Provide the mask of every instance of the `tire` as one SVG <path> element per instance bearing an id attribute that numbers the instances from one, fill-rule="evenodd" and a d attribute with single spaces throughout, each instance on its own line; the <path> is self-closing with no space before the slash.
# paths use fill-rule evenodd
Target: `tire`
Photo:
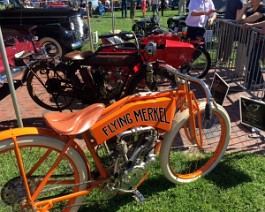
<path id="1" fill-rule="evenodd" d="M 139 75 L 133 80 L 128 92 L 129 95 L 136 94 L 134 93 L 153 91 L 151 92 L 157 91 L 161 91 L 171 89 L 176 89 L 177 86 L 176 85 L 175 78 L 171 75 L 169 75 L 163 67 L 160 67 L 159 70 L 155 70 L 154 75 L 154 82 L 152 83 L 146 83 L 146 72 L 143 72 Z"/>
<path id="2" fill-rule="evenodd" d="M 35 102 L 40 106 L 48 110 L 57 111 L 61 111 L 69 107 L 72 103 L 74 99 L 74 85 L 70 81 L 66 79 L 64 72 L 62 71 L 51 69 L 47 67 L 49 65 L 43 65 L 39 64 L 32 68 L 27 77 L 27 89 L 30 96 L 33 100 Z"/>
<path id="3" fill-rule="evenodd" d="M 66 144 L 65 142 L 53 137 L 41 135 L 23 135 L 17 138 L 18 146 L 19 144 L 23 164 L 26 172 L 31 194 L 35 191 L 37 187 L 41 182 L 43 178 L 51 168 L 55 160 L 55 159 L 64 148 Z M 36 202 L 58 196 L 60 196 L 77 191 L 85 190 L 89 186 L 85 183 L 89 180 L 87 167 L 85 161 L 77 150 L 73 147 L 69 147 L 65 156 L 57 166 L 50 179 L 52 183 L 45 185 L 43 189 L 37 197 L 35 201 Z M 19 204 L 27 199 L 26 191 L 23 185 L 23 182 L 18 169 L 17 158 L 15 157 L 14 144 L 11 138 L 0 142 L 1 169 L 0 174 L 0 188 L 1 194 L 0 205 L 1 211 L 21 211 L 20 204 Z M 52 211 L 59 211 L 70 212 L 78 210 L 79 206 L 69 207 L 70 205 L 77 204 L 81 204 L 83 197 L 79 197 L 64 202 L 54 203 Z M 39 167 L 32 168 L 43 159 L 44 159 Z M 46 155 L 47 151 L 51 151 L 50 154 Z"/>
<path id="4" fill-rule="evenodd" d="M 144 28 L 139 26 L 136 24 L 135 23 L 132 27 L 132 31 L 134 32 L 137 37 L 137 38 L 141 38 L 145 37 L 146 33 L 145 29 Z"/>
<path id="5" fill-rule="evenodd" d="M 230 121 L 229 116 L 223 107 L 219 105 L 216 106 L 212 105 L 212 112 L 213 112 L 211 121 L 207 124 L 203 121 L 203 146 L 200 150 L 195 142 L 192 142 L 188 131 L 189 112 L 187 109 L 181 113 L 177 113 L 171 131 L 166 134 L 161 147 L 160 156 L 160 162 L 161 168 L 166 178 L 173 183 L 187 183 L 192 182 L 212 171 L 220 161 L 226 150 L 230 137 Z M 200 105 L 201 117 L 203 117 L 205 103 Z"/>
<path id="6" fill-rule="evenodd" d="M 63 49 L 63 48 L 60 43 L 56 40 L 50 37 L 44 37 L 39 40 L 40 44 L 41 47 L 44 48 L 47 53 L 55 56 L 59 56 L 60 58 L 62 57 L 64 52 Z"/>
<path id="7" fill-rule="evenodd" d="M 208 72 L 211 67 L 211 58 L 209 53 L 204 47 L 200 46 L 199 46 L 195 48 L 195 51 L 193 55 L 193 61 L 189 67 L 185 70 L 184 68 L 184 71 L 186 71 L 188 75 L 199 78 L 203 78 Z"/>

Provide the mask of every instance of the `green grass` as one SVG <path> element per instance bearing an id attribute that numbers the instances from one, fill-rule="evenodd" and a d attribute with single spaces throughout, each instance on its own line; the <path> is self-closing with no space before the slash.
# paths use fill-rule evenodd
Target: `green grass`
<path id="1" fill-rule="evenodd" d="M 99 36 L 100 35 L 104 33 L 112 32 L 112 13 L 109 12 L 101 16 L 94 15 L 90 20 L 91 30 L 93 32 L 97 31 Z M 119 10 L 114 12 L 114 25 L 114 29 L 117 30 L 128 31 L 132 31 L 132 25 L 134 24 L 134 20 L 139 20 L 143 18 L 141 10 L 137 9 L 135 14 L 135 18 L 133 20 L 129 18 L 123 18 L 122 17 L 122 12 Z M 176 15 L 177 14 L 177 10 L 171 10 L 167 9 L 169 10 L 164 11 L 164 16 L 160 18 L 160 24 L 163 26 L 167 26 L 167 19 Z M 148 11 L 146 17 L 152 17 L 152 12 Z M 89 48 L 89 43 L 83 47 L 83 51 Z M 128 17 L 130 17 L 130 12 L 128 9 L 127 13 Z M 84 18 L 84 22 L 87 22 L 86 18 L 85 20 Z"/>
<path id="2" fill-rule="evenodd" d="M 80 212 L 91 211 L 178 211 L 208 211 L 206 212 L 221 211 L 227 212 L 234 211 L 265 211 L 265 160 L 264 155 L 244 153 L 233 153 L 235 154 L 226 155 L 220 164 L 207 176 L 189 184 L 175 185 L 169 182 L 161 173 L 160 168 L 157 163 L 152 169 L 149 178 L 139 187 L 139 191 L 143 194 L 146 199 L 143 204 L 136 202 L 131 195 L 120 195 L 108 201 L 95 203 L 81 207 Z"/>

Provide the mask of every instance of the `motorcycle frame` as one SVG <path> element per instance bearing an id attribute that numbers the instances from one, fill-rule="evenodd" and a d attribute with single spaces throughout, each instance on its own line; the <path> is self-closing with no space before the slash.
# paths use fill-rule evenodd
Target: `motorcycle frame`
<path id="1" fill-rule="evenodd" d="M 157 48 L 156 55 L 147 55 L 144 49 L 140 47 L 139 51 L 142 57 L 147 58 L 147 62 L 154 62 L 158 60 L 164 61 L 168 64 L 172 64 L 175 68 L 179 68 L 186 63 L 192 63 L 193 60 L 192 57 L 194 53 L 197 46 L 202 46 L 204 43 L 201 41 L 187 41 L 183 40 L 181 35 L 175 34 L 170 32 L 162 34 L 151 34 L 143 38 L 138 41 L 142 46 L 146 46 L 150 42 L 154 42 L 157 44 Z M 108 53 L 112 52 L 119 53 L 117 52 L 127 53 L 134 52 L 137 50 L 130 48 L 126 47 L 130 42 L 119 43 L 115 44 L 110 44 L 109 37 L 106 38 L 102 37 L 101 39 L 103 44 L 110 47 L 104 49 L 104 52 L 108 52 Z M 115 41 L 115 36 L 119 38 L 120 34 L 112 34 Z M 120 48 L 123 44 L 124 48 Z"/>
<path id="2" fill-rule="evenodd" d="M 163 133 L 170 130 L 172 125 L 172 121 L 175 115 L 178 110 L 182 111 L 185 109 L 189 109 L 190 119 L 189 117 L 190 131 L 186 130 L 186 135 L 194 139 L 200 147 L 201 145 L 198 140 L 198 133 L 195 133 L 195 116 L 200 120 L 200 115 L 199 102 L 196 98 L 193 92 L 189 90 L 187 83 L 181 85 L 179 90 L 173 91 L 164 91 L 164 92 L 136 94 L 122 99 L 105 108 L 99 120 L 88 130 L 82 133 L 81 134 L 92 157 L 99 172 L 99 176 L 96 181 L 92 182 L 90 187 L 82 191 L 76 191 L 70 194 L 59 197 L 41 201 L 35 202 L 36 199 L 46 184 L 49 183 L 49 179 L 62 159 L 65 155 L 70 146 L 74 146 L 83 159 L 86 163 L 90 178 L 91 180 L 90 167 L 88 160 L 80 146 L 74 141 L 77 135 L 67 136 L 59 134 L 52 130 L 36 128 L 19 128 L 6 131 L 1 134 L 1 140 L 2 140 L 12 137 L 14 145 L 14 149 L 20 173 L 24 183 L 28 199 L 28 203 L 22 206 L 22 210 L 30 206 L 35 210 L 39 212 L 43 212 L 53 208 L 53 204 L 59 202 L 86 195 L 90 193 L 94 188 L 98 188 L 103 181 L 108 177 L 108 173 L 104 168 L 95 150 L 96 146 L 132 127 L 143 126 L 152 126 Z M 65 146 L 46 176 L 44 178 L 32 195 L 26 178 L 35 171 L 41 164 L 45 158 L 40 159 L 32 169 L 27 174 L 24 168 L 19 146 L 17 142 L 17 137 L 25 134 L 36 135 L 40 134 L 45 136 L 52 136 L 65 142 Z M 125 114 L 134 114 L 136 106 L 141 109 L 146 108 L 153 108 L 154 106 L 157 108 L 165 108 L 159 111 L 158 117 L 156 121 L 149 120 L 145 120 L 146 116 L 137 122 L 135 118 L 133 123 L 126 125 L 108 135 L 104 131 L 104 125 L 106 126 Z M 156 153 L 159 152 L 161 142 L 158 142 L 156 148 Z M 202 137 L 201 125 L 199 123 L 199 137 Z M 144 176 L 140 183 L 147 177 L 148 176 Z M 100 136 L 105 135 L 105 137 L 101 138 Z"/>

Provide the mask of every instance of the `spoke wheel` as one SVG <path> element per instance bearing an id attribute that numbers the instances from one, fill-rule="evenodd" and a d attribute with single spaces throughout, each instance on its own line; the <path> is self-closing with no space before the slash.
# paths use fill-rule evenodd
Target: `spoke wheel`
<path id="1" fill-rule="evenodd" d="M 19 143 L 23 164 L 27 175 L 27 179 L 30 189 L 32 195 L 36 189 L 51 168 L 55 160 L 64 147 L 65 143 L 54 138 L 41 136 L 24 136 L 17 138 Z M 48 182 L 38 196 L 35 202 L 57 197 L 86 189 L 87 185 L 88 184 L 82 183 L 88 180 L 88 175 L 85 163 L 79 154 L 74 148 L 70 147 L 67 152 L 67 156 L 64 157 L 56 168 Z M 21 211 L 21 205 L 27 202 L 27 196 L 23 181 L 20 174 L 13 146 L 13 141 L 10 139 L 1 141 L 0 150 L 1 161 L 0 182 L 0 189 L 1 194 L 0 205 L 1 210 L 10 211 Z M 83 197 L 78 197 L 57 203 L 55 203 L 52 211 L 77 211 L 80 206 L 70 207 L 74 204 L 81 204 Z M 27 207 L 27 211 L 31 211 Z"/>
<path id="2" fill-rule="evenodd" d="M 185 67 L 183 71 L 185 71 L 191 76 L 199 78 L 203 78 L 208 72 L 211 67 L 211 59 L 210 55 L 206 49 L 202 47 L 199 47 L 195 48 L 195 51 L 193 55 L 193 61 L 186 69 Z"/>
<path id="3" fill-rule="evenodd" d="M 141 92 L 158 91 L 162 91 L 170 89 L 176 88 L 176 83 L 173 76 L 172 76 L 165 72 L 167 71 L 159 71 L 154 73 L 154 81 L 151 83 L 146 83 L 146 78 L 145 73 L 143 73 L 134 79 L 134 80 L 129 90 L 129 94 L 132 94 Z"/>
<path id="4" fill-rule="evenodd" d="M 47 67 L 37 66 L 27 75 L 27 89 L 29 94 L 34 101 L 40 106 L 46 109 L 54 111 L 60 111 L 69 107 L 72 103 L 74 99 L 74 86 L 70 81 L 66 79 L 64 72 L 56 70 L 50 69 Z"/>
<path id="5" fill-rule="evenodd" d="M 189 125 L 189 114 L 187 110 L 181 113 L 176 114 L 176 118 L 175 123 L 177 123 L 166 136 L 162 144 L 160 157 L 161 167 L 166 177 L 173 183 L 186 183 L 191 182 L 209 173 L 220 161 L 225 152 L 226 149 L 229 142 L 230 134 L 230 122 L 229 117 L 225 110 L 219 105 L 217 109 L 214 105 L 212 119 L 209 121 L 204 120 L 204 112 L 205 104 L 199 107 L 201 110 L 202 138 L 197 142 L 192 138 Z M 197 116 L 196 131 L 197 138 L 199 138 L 198 131 L 198 125 L 199 121 Z"/>

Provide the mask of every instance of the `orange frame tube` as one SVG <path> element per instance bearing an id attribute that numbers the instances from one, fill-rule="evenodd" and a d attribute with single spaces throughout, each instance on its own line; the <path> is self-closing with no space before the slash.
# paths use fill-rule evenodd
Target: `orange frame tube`
<path id="1" fill-rule="evenodd" d="M 197 101 L 193 93 L 185 89 L 174 91 L 160 92 L 156 94 L 148 95 L 142 95 L 137 94 L 132 96 L 126 97 L 106 108 L 98 122 L 88 130 L 95 140 L 95 142 L 91 143 L 88 132 L 83 133 L 82 135 L 100 173 L 100 179 L 104 180 L 108 175 L 96 153 L 94 147 L 130 128 L 136 126 L 153 126 L 156 128 L 166 131 L 170 130 L 172 122 L 179 104 L 181 111 L 187 107 L 182 105 L 188 103 L 188 107 L 190 114 L 190 122 L 192 133 L 198 145 L 198 140 L 195 131 L 195 116 L 201 117 Z M 15 151 L 21 175 L 23 178 L 29 200 L 29 202 L 25 207 L 30 204 L 38 211 L 44 211 L 52 208 L 54 203 L 67 200 L 90 193 L 93 189 L 103 181 L 99 180 L 85 191 L 80 191 L 60 197 L 42 201 L 35 203 L 34 202 L 38 195 L 49 179 L 59 162 L 65 154 L 65 150 L 74 144 L 78 151 L 87 163 L 87 168 L 90 172 L 90 168 L 84 153 L 78 145 L 74 141 L 75 136 L 72 137 L 60 136 L 53 131 L 35 128 L 19 128 L 17 129 L 9 130 L 1 134 L 1 140 L 12 137 L 15 145 Z M 62 153 L 57 158 L 55 163 L 51 168 L 49 172 L 35 191 L 33 195 L 31 195 L 27 179 L 27 175 L 24 170 L 23 163 L 20 153 L 19 147 L 16 140 L 16 137 L 27 134 L 37 135 L 38 134 L 56 136 L 67 143 Z M 33 173 L 39 163 L 43 163 L 41 158 L 39 162 L 29 173 Z M 200 139 L 202 138 L 201 129 L 200 130 Z M 155 116 L 152 115 L 154 112 Z"/>

